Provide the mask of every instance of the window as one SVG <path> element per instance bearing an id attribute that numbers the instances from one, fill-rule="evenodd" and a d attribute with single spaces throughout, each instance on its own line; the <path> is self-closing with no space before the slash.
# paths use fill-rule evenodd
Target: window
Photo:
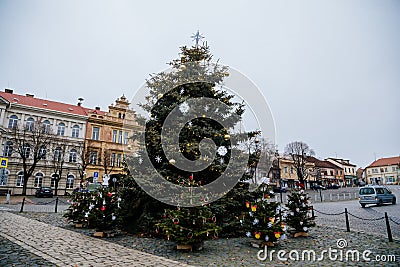
<path id="1" fill-rule="evenodd" d="M 9 121 L 8 128 L 11 129 L 16 128 L 17 126 L 18 121 L 18 117 L 15 115 L 11 115 L 9 119 Z"/>
<path id="2" fill-rule="evenodd" d="M 388 172 L 388 170 L 386 166 L 385 168 L 385 172 Z"/>
<path id="3" fill-rule="evenodd" d="M 74 125 L 72 129 L 72 137 L 74 138 L 78 138 L 79 136 L 79 127 L 78 125 Z"/>
<path id="4" fill-rule="evenodd" d="M 290 173 L 293 174 L 294 174 L 294 168 L 292 166 L 290 169 Z"/>
<path id="5" fill-rule="evenodd" d="M 117 141 L 117 130 L 113 130 L 112 135 L 112 142 L 116 143 Z"/>
<path id="6" fill-rule="evenodd" d="M 68 174 L 66 183 L 66 187 L 67 189 L 71 189 L 73 188 L 74 180 L 74 176 L 72 174 Z"/>
<path id="7" fill-rule="evenodd" d="M 62 151 L 61 147 L 57 147 L 54 152 L 54 161 L 56 161 L 60 162 L 62 159 Z"/>
<path id="8" fill-rule="evenodd" d="M 50 122 L 48 120 L 44 120 L 46 121 L 43 121 L 43 129 L 44 133 L 49 134 L 50 132 Z"/>
<path id="9" fill-rule="evenodd" d="M 30 145 L 27 143 L 26 142 L 23 146 L 23 155 L 25 158 L 29 158 L 30 154 Z"/>
<path id="10" fill-rule="evenodd" d="M 392 167 L 392 172 L 396 171 L 396 167 Z"/>
<path id="11" fill-rule="evenodd" d="M 111 159 L 110 166 L 114 166 L 115 164 L 116 154 L 114 153 L 111 154 Z"/>
<path id="12" fill-rule="evenodd" d="M 56 181 L 58 178 L 59 177 L 58 174 L 53 174 L 51 177 L 51 187 L 55 187 Z"/>
<path id="13" fill-rule="evenodd" d="M 98 127 L 93 127 L 92 134 L 92 140 L 99 140 L 99 136 L 100 128 Z"/>
<path id="14" fill-rule="evenodd" d="M 284 173 L 288 173 L 288 168 L 286 167 L 284 167 Z"/>
<path id="15" fill-rule="evenodd" d="M 95 165 L 96 165 L 97 161 L 97 151 L 92 151 L 90 155 L 90 164 Z"/>
<path id="16" fill-rule="evenodd" d="M 116 163 L 117 167 L 120 167 L 121 165 L 121 159 L 122 155 L 121 154 L 117 154 L 117 162 Z"/>
<path id="17" fill-rule="evenodd" d="M 43 178 L 43 173 L 40 173 L 40 172 L 35 175 L 34 183 L 34 187 L 36 187 L 37 188 L 42 186 Z"/>
<path id="18" fill-rule="evenodd" d="M 62 136 L 64 136 L 65 132 L 65 124 L 61 122 L 61 123 L 58 124 L 57 135 Z"/>
<path id="19" fill-rule="evenodd" d="M 125 145 L 128 144 L 129 138 L 129 134 L 130 133 L 126 132 L 124 134 L 124 143 Z"/>
<path id="20" fill-rule="evenodd" d="M 69 158 L 69 162 L 71 162 L 75 163 L 77 160 L 77 150 L 75 149 L 71 149 L 70 151 Z"/>
<path id="21" fill-rule="evenodd" d="M 18 173 L 17 176 L 16 186 L 21 187 L 23 186 L 24 180 L 24 175 L 22 171 Z"/>
<path id="22" fill-rule="evenodd" d="M 7 184 L 9 172 L 7 169 L 3 168 L 1 168 L 0 171 L 0 186 L 6 186 Z"/>
<path id="23" fill-rule="evenodd" d="M 118 143 L 122 144 L 122 131 L 119 131 L 118 142 Z"/>
<path id="24" fill-rule="evenodd" d="M 5 144 L 4 151 L 4 156 L 7 157 L 11 157 L 11 156 L 13 152 L 13 143 L 11 141 L 7 141 Z"/>
<path id="25" fill-rule="evenodd" d="M 46 159 L 47 150 L 45 146 L 44 145 L 42 146 L 41 147 L 39 151 L 39 158 L 42 159 Z"/>
<path id="26" fill-rule="evenodd" d="M 26 122 L 26 130 L 29 131 L 33 131 L 34 127 L 34 119 L 32 118 L 28 118 Z"/>

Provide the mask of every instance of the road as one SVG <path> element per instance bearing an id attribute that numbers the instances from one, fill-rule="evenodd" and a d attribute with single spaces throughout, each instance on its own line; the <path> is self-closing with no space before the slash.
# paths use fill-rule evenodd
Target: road
<path id="1" fill-rule="evenodd" d="M 345 214 L 338 214 L 344 212 L 345 208 L 348 209 L 350 226 L 351 231 L 360 231 L 367 232 L 383 236 L 387 236 L 386 223 L 384 219 L 382 219 L 385 215 L 385 211 L 388 214 L 393 237 L 394 238 L 400 240 L 400 211 L 399 204 L 394 205 L 386 204 L 381 206 L 373 205 L 369 205 L 365 208 L 361 207 L 357 200 L 348 200 L 350 201 L 330 202 L 322 202 L 313 203 L 318 224 L 323 225 L 334 226 L 346 229 L 345 218 Z M 387 186 L 396 196 L 398 204 L 400 200 L 400 186 Z"/>

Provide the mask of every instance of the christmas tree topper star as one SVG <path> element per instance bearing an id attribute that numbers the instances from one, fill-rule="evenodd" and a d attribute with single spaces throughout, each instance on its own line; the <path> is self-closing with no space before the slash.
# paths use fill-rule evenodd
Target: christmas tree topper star
<path id="1" fill-rule="evenodd" d="M 196 47 L 197 47 L 200 40 L 204 38 L 204 36 L 203 36 L 199 33 L 199 29 L 196 33 L 197 34 L 194 34 L 191 36 L 192 40 L 196 42 Z"/>

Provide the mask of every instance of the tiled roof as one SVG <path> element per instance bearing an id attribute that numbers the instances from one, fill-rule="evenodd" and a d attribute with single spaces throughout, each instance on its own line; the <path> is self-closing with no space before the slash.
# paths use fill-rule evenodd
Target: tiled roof
<path id="1" fill-rule="evenodd" d="M 91 109 L 87 108 L 81 106 L 68 104 L 54 101 L 42 99 L 31 96 L 26 96 L 12 93 L 4 92 L 0 92 L 0 97 L 11 103 L 17 103 L 21 105 L 39 108 L 49 110 L 72 114 L 84 116 L 88 116 L 89 111 L 91 113 L 95 112 L 95 113 L 104 115 L 105 113 L 104 111 Z"/>
<path id="2" fill-rule="evenodd" d="M 323 161 L 311 156 L 307 158 L 307 161 L 310 162 L 314 163 L 316 167 L 324 168 L 339 169 L 341 169 L 340 168 L 332 163 L 325 160 Z"/>
<path id="3" fill-rule="evenodd" d="M 367 167 L 376 167 L 392 165 L 396 165 L 400 163 L 400 156 L 396 157 L 383 158 L 376 160 Z"/>

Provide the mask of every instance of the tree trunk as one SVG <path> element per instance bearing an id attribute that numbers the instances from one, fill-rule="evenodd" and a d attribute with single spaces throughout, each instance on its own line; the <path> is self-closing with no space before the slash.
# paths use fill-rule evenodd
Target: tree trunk
<path id="1" fill-rule="evenodd" d="M 54 195 L 57 196 L 58 194 L 58 190 L 59 180 L 57 179 L 55 179 L 55 190 Z"/>
<path id="2" fill-rule="evenodd" d="M 28 181 L 29 177 L 25 177 L 24 175 L 23 187 L 22 196 L 26 196 L 27 186 Z"/>

